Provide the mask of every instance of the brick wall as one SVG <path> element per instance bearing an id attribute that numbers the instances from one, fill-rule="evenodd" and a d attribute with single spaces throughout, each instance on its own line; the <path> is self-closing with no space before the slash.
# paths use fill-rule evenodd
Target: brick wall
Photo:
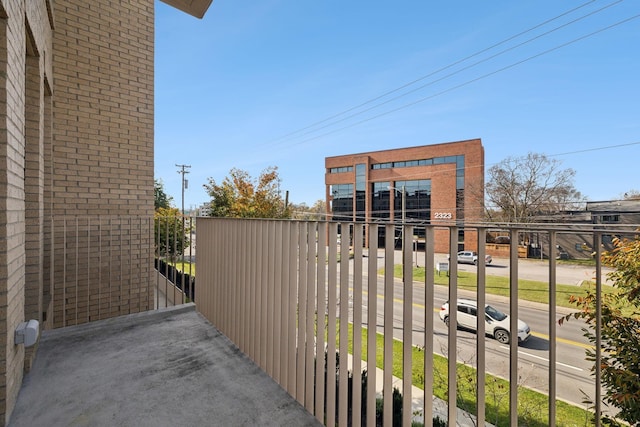
<path id="1" fill-rule="evenodd" d="M 39 319 L 43 328 L 76 323 L 148 309 L 152 303 L 151 273 L 152 259 L 153 163 L 153 2 L 56 0 L 0 0 L 0 222 L 0 365 L 0 424 L 7 423 L 19 392 L 24 369 L 28 369 L 36 347 L 28 349 L 14 343 L 14 331 L 19 323 L 29 319 Z M 68 253 L 61 262 L 58 235 Z M 58 228 L 59 221 L 74 226 Z"/>
<path id="2" fill-rule="evenodd" d="M 153 208 L 153 2 L 60 0 L 55 3 L 55 32 L 53 37 L 55 82 L 51 171 L 51 211 L 55 219 L 52 235 L 58 236 L 53 248 L 52 262 L 54 326 L 62 326 L 149 309 L 152 301 L 150 290 L 152 251 L 151 231 L 131 229 L 146 218 L 152 218 Z M 127 217 L 125 222 L 111 221 L 108 226 L 115 239 L 104 236 L 101 244 L 98 221 L 105 227 L 108 219 L 98 219 L 98 215 L 114 218 Z M 66 238 L 67 253 L 60 249 Z M 66 221 L 65 227 L 60 227 L 60 221 Z"/>
<path id="3" fill-rule="evenodd" d="M 4 415 L 13 407 L 19 384 L 22 378 L 22 362 L 24 355 L 24 349 L 14 346 L 11 332 L 23 315 L 24 306 L 25 260 L 24 247 L 25 243 L 24 192 L 24 139 L 22 131 L 24 124 L 24 78 L 20 79 L 24 74 L 25 63 L 24 50 L 25 33 L 24 22 L 17 19 L 20 15 L 24 16 L 23 5 L 11 4 L 3 5 L 3 13 L 7 18 L 0 21 L 1 31 L 0 64 L 3 81 L 2 102 L 2 149 L 0 170 L 2 174 L 0 190 L 2 222 L 7 227 L 2 227 L 0 239 L 2 246 L 0 250 L 0 336 L 3 360 L 0 378 L 0 412 Z"/>
<path id="4" fill-rule="evenodd" d="M 407 180 L 426 179 L 431 180 L 431 222 L 437 224 L 439 220 L 433 217 L 435 213 L 451 213 L 451 220 L 457 220 L 456 201 L 456 174 L 455 165 L 447 164 L 370 170 L 371 164 L 425 159 L 448 156 L 465 155 L 464 221 L 472 223 L 482 221 L 484 208 L 484 151 L 480 139 L 444 143 L 331 157 L 325 158 L 325 165 L 327 169 L 336 167 L 353 166 L 357 163 L 367 163 L 367 212 L 371 210 L 371 182 L 391 182 Z M 330 214 L 330 185 L 355 182 L 355 172 L 325 174 L 327 214 Z M 436 252 L 449 252 L 449 231 L 436 230 Z M 477 232 L 464 232 L 464 247 L 469 250 L 477 250 Z M 393 202 L 392 200 L 390 216 L 393 216 Z"/>

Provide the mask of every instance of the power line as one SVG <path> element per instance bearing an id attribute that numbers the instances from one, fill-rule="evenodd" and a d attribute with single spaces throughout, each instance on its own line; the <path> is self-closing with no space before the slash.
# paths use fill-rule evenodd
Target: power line
<path id="1" fill-rule="evenodd" d="M 449 88 L 406 104 L 345 126 L 313 137 L 302 140 L 291 145 L 300 145 L 356 126 L 379 118 L 410 107 L 477 82 L 527 62 L 583 40 L 631 21 L 640 17 L 640 13 L 633 16 L 574 39 L 538 53 L 516 62 Z"/>
<path id="2" fill-rule="evenodd" d="M 640 141 L 631 143 L 607 146 L 591 148 L 587 149 L 577 150 L 569 152 L 554 154 L 548 156 L 552 157 L 560 156 L 577 154 L 581 153 L 597 151 L 615 148 L 627 147 L 636 145 L 640 145 Z"/>
<path id="3" fill-rule="evenodd" d="M 445 66 L 411 81 L 364 102 L 323 119 L 304 127 L 284 135 L 271 142 L 276 142 L 280 140 L 284 140 L 301 133 L 305 135 L 333 125 L 329 124 L 318 128 L 318 126 L 379 100 L 408 87 L 462 63 L 537 29 L 587 6 L 596 0 L 591 0 L 583 4 L 534 26 L 509 37 L 501 41 Z M 505 50 L 484 60 L 475 63 L 435 81 L 436 82 L 486 61 L 550 33 L 608 8 L 623 1 L 619 0 L 606 6 L 574 20 L 567 24 L 565 24 L 543 34 L 528 40 L 514 47 Z M 338 123 L 373 109 L 414 92 L 434 83 L 432 82 L 407 92 L 363 111 L 358 112 L 336 121 L 333 124 Z M 315 130 L 309 130 L 315 128 Z"/>
<path id="4" fill-rule="evenodd" d="M 402 98 L 406 96 L 445 80 L 456 75 L 496 58 L 508 52 L 512 51 L 541 38 L 593 15 L 624 1 L 618 0 L 614 2 L 603 7 L 543 33 L 501 51 L 457 70 L 396 96 L 374 105 L 370 107 L 347 116 L 310 131 L 304 133 L 301 135 L 307 135 L 348 120 L 355 117 Z M 450 67 L 445 67 L 431 74 L 434 74 Z M 488 50 L 486 49 L 480 52 Z"/>
<path id="5" fill-rule="evenodd" d="M 601 8 L 540 34 L 526 40 L 518 44 L 502 50 L 492 55 L 475 62 L 422 85 L 414 88 L 363 110 L 358 111 L 337 120 L 335 120 L 318 127 L 314 125 L 315 129 L 304 132 L 300 136 L 308 135 L 346 121 L 353 118 L 414 93 L 459 74 L 498 57 L 557 31 L 605 10 L 615 5 L 620 3 L 625 0 L 618 0 Z M 375 99 L 376 100 L 438 73 L 489 50 L 517 37 L 516 35 L 512 37 L 492 46 L 438 70 L 399 88 L 385 94 Z M 519 33 L 518 36 L 526 33 L 543 25 L 541 24 L 524 32 Z M 351 111 L 372 102 L 368 102 L 347 111 Z M 327 119 L 322 121 L 325 122 L 330 121 Z M 338 115 L 343 115 L 345 112 Z"/>

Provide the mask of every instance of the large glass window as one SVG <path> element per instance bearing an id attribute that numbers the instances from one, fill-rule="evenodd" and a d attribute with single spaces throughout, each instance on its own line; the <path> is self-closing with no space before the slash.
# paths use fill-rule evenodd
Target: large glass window
<path id="1" fill-rule="evenodd" d="M 422 223 L 426 223 L 430 221 L 431 197 L 431 180 L 410 180 L 406 181 L 397 181 L 392 185 L 395 189 L 394 206 L 394 218 L 401 220 L 403 212 L 402 207 L 402 191 L 404 188 L 405 198 L 405 216 L 407 222 L 418 221 Z"/>
<path id="2" fill-rule="evenodd" d="M 339 221 L 351 221 L 353 218 L 353 202 L 354 188 L 353 184 L 337 184 L 331 186 L 332 204 L 331 206 L 334 220 Z"/>
<path id="3" fill-rule="evenodd" d="M 344 167 L 339 167 L 331 168 L 329 169 L 329 173 L 333 174 L 334 173 L 342 173 L 354 171 L 352 166 L 346 166 Z"/>
<path id="4" fill-rule="evenodd" d="M 420 159 L 401 161 L 382 163 L 376 163 L 371 165 L 371 169 L 401 168 L 420 166 L 427 166 L 437 164 L 456 164 L 456 167 L 464 169 L 464 155 L 458 155 L 456 156 L 450 156 L 436 157 L 428 159 Z"/>
<path id="5" fill-rule="evenodd" d="M 366 217 L 366 164 L 356 164 L 355 169 L 355 174 L 356 182 L 355 187 L 356 191 L 355 198 L 356 221 L 365 221 Z"/>
<path id="6" fill-rule="evenodd" d="M 371 214 L 372 218 L 377 218 L 388 221 L 390 218 L 390 182 L 376 182 L 371 184 L 372 188 L 371 192 L 372 196 L 372 212 Z"/>

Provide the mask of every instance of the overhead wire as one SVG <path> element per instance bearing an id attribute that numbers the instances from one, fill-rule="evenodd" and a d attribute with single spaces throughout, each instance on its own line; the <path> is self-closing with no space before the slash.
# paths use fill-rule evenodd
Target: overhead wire
<path id="1" fill-rule="evenodd" d="M 406 92 L 391 99 L 377 104 L 374 106 L 334 121 L 319 127 L 318 126 L 379 100 L 462 63 L 502 45 L 523 35 L 531 32 L 587 6 L 596 0 L 591 0 L 534 26 L 509 37 L 503 40 L 454 62 L 393 89 L 359 104 L 299 129 L 284 135 L 271 141 L 272 144 L 290 138 L 296 135 L 307 135 L 318 131 L 349 119 L 408 95 L 444 79 L 480 64 L 546 35 L 593 15 L 601 12 L 615 5 L 620 3 L 625 0 L 618 0 L 569 22 L 503 51 L 490 57 L 463 68 L 444 77 Z M 324 134 L 319 137 L 325 136 Z"/>
<path id="2" fill-rule="evenodd" d="M 509 37 L 486 48 L 480 50 L 474 53 L 452 63 L 415 79 L 375 97 L 365 101 L 357 105 L 325 118 L 294 131 L 288 133 L 270 142 L 276 142 L 280 140 L 288 138 L 321 124 L 367 105 L 419 82 L 427 78 L 446 70 L 493 49 L 556 20 L 570 14 L 595 2 L 597 0 L 590 0 L 580 5 L 552 18 L 546 20 L 534 26 Z"/>
<path id="3" fill-rule="evenodd" d="M 309 130 L 300 134 L 300 136 L 308 135 L 327 128 L 331 127 L 405 97 L 411 94 L 448 79 L 463 72 L 471 69 L 532 42 L 603 11 L 615 5 L 620 3 L 625 0 L 618 0 L 598 9 L 528 39 L 520 43 L 500 51 L 494 54 L 433 80 L 379 103 L 336 120 L 334 120 L 321 126 L 314 126 L 315 129 Z M 402 87 L 406 87 L 449 68 L 502 44 L 501 42 L 468 57 L 420 78 Z M 377 98 L 378 99 L 401 89 L 397 89 Z M 369 104 L 370 102 L 359 105 L 360 107 Z M 506 39 L 511 40 L 517 36 Z M 524 34 L 530 30 L 518 34 Z M 539 25 L 533 28 L 541 27 Z M 355 107 L 350 111 L 359 107 Z M 328 119 L 323 122 L 329 121 Z"/>
<path id="4" fill-rule="evenodd" d="M 398 107 L 339 128 L 313 137 L 302 140 L 290 145 L 299 145 L 313 141 L 344 130 L 366 123 L 407 108 L 456 90 L 492 76 L 558 50 L 575 43 L 636 19 L 640 17 L 640 13 L 587 34 L 538 53 L 495 70 L 428 96 L 416 100 Z"/>

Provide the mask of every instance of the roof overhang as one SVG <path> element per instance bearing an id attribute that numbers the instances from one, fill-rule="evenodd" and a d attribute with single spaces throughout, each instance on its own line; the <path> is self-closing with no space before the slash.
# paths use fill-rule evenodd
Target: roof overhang
<path id="1" fill-rule="evenodd" d="M 205 14 L 211 4 L 213 0 L 161 0 L 161 1 L 178 9 L 186 13 L 198 18 L 202 18 Z"/>

